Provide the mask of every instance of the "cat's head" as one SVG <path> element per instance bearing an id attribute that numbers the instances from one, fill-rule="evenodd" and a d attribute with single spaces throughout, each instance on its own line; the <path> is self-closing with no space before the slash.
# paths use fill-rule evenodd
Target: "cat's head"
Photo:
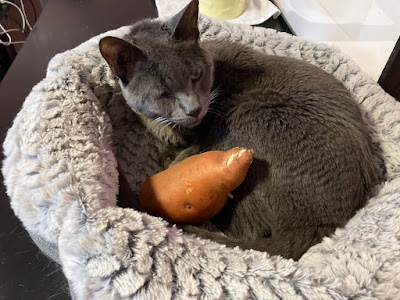
<path id="1" fill-rule="evenodd" d="M 190 128 L 199 124 L 207 112 L 210 100 L 210 92 L 213 81 L 213 61 L 209 54 L 199 46 L 198 11 L 198 0 L 193 0 L 188 6 L 175 16 L 165 22 L 157 20 L 145 20 L 133 26 L 131 32 L 123 39 L 108 37 L 101 39 L 99 45 L 101 53 L 119 80 L 124 97 L 131 108 L 138 114 L 164 123 L 181 125 L 186 128 Z"/>

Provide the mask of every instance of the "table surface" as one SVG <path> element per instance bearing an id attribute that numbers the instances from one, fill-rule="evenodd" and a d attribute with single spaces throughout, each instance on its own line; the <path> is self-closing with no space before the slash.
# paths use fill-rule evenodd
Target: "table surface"
<path id="1" fill-rule="evenodd" d="M 33 86 L 45 77 L 45 73 L 48 62 L 57 53 L 73 48 L 91 37 L 103 32 L 129 24 L 146 17 L 157 17 L 154 1 L 136 0 L 79 0 L 51 0 L 47 4 L 29 37 L 8 71 L 0 86 L 0 144 L 2 145 L 7 131 L 16 115 L 21 108 L 23 102 Z M 0 175 L 1 186 L 0 191 L 0 299 L 70 299 L 67 282 L 59 265 L 53 262 L 41 253 L 31 240 L 21 223 L 15 216 L 10 207 L 9 199 L 6 194 L 2 176 Z M 269 20 L 261 25 L 283 31 L 290 31 L 280 17 L 278 20 Z M 0 157 L 1 162 L 4 157 L 1 150 Z"/>

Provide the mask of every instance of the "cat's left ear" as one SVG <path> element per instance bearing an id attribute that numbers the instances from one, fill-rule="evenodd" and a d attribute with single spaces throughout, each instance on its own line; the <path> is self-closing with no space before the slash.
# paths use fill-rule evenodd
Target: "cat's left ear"
<path id="1" fill-rule="evenodd" d="M 172 30 L 174 38 L 179 41 L 198 41 L 199 37 L 198 20 L 198 7 L 199 3 L 198 0 L 192 0 L 189 4 L 176 15 L 168 21 L 168 27 Z"/>
<path id="2" fill-rule="evenodd" d="M 101 39 L 99 43 L 100 52 L 109 65 L 113 71 L 124 83 L 128 82 L 129 78 L 134 72 L 137 66 L 140 61 L 145 61 L 146 57 L 144 53 L 137 47 L 121 39 L 114 37 L 108 36 Z"/>

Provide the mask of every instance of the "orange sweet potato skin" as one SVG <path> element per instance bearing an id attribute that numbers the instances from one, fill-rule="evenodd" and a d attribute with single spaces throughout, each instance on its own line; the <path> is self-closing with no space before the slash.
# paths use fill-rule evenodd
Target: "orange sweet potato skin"
<path id="1" fill-rule="evenodd" d="M 192 156 L 166 170 L 149 177 L 144 183 L 141 188 L 139 196 L 139 200 L 144 210 L 151 214 L 162 217 L 171 222 L 185 224 L 193 224 L 202 222 L 217 214 L 225 205 L 229 197 L 229 193 L 240 185 L 244 180 L 254 156 L 253 150 L 244 148 L 234 148 L 227 151 L 211 151 Z"/>

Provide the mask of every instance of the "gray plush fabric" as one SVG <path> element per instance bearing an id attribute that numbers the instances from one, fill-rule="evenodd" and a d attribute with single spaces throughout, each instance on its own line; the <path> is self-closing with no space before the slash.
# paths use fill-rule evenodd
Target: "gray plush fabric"
<path id="1" fill-rule="evenodd" d="M 144 129 L 123 101 L 115 80 L 99 53 L 97 44 L 102 35 L 93 38 L 74 49 L 55 56 L 50 62 L 46 77 L 33 88 L 8 133 L 4 145 L 5 158 L 2 170 L 12 207 L 28 231 L 59 250 L 59 257 L 76 299 L 281 299 L 395 299 L 400 295 L 400 151 L 400 105 L 337 49 L 266 29 L 215 22 L 202 16 L 200 24 L 202 39 L 227 39 L 243 42 L 269 54 L 294 57 L 316 65 L 338 78 L 351 91 L 362 108 L 374 139 L 381 150 L 382 168 L 386 168 L 386 182 L 377 188 L 377 195 L 342 229 L 312 248 L 297 262 L 259 252 L 225 248 L 221 245 L 184 234 L 175 227 L 160 219 L 135 210 L 116 207 L 118 180 L 117 163 L 125 171 L 133 189 L 137 192 L 146 177 L 160 170 L 157 161 L 159 146 Z M 128 31 L 127 26 L 106 34 L 122 36 Z M 135 193 L 131 201 L 138 200 Z"/>

